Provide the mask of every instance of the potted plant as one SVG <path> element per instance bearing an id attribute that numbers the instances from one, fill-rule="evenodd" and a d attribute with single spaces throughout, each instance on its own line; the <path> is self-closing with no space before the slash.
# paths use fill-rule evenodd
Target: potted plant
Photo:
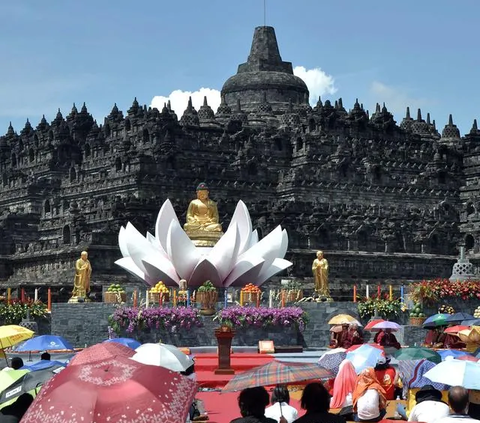
<path id="1" fill-rule="evenodd" d="M 196 300 L 200 305 L 200 314 L 205 315 L 211 315 L 215 314 L 215 310 L 218 297 L 218 292 L 216 288 L 211 281 L 208 280 L 201 285 L 198 289 L 196 295 Z"/>

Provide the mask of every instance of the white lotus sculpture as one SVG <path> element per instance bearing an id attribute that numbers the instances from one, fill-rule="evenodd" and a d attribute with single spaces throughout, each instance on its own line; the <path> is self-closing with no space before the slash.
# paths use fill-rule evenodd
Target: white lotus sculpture
<path id="1" fill-rule="evenodd" d="M 119 245 L 123 258 L 119 259 L 115 263 L 152 286 L 161 280 L 168 286 L 178 286 L 181 279 L 187 280 L 189 286 L 196 287 L 209 280 L 218 287 L 242 286 L 249 282 L 259 286 L 271 277 L 289 267 L 292 263 L 284 259 L 288 245 L 287 231 L 278 226 L 259 242 L 257 230 L 252 231 L 252 225 L 248 209 L 243 202 L 239 201 L 228 229 L 214 247 L 196 247 L 181 226 L 170 201 L 166 200 L 160 209 L 155 226 L 155 236 L 149 233 L 144 237 L 130 222 L 119 231 Z"/>

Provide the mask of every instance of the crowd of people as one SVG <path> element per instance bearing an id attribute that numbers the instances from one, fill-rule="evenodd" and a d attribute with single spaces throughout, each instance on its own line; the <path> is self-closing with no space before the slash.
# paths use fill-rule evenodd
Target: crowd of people
<path id="1" fill-rule="evenodd" d="M 343 348 L 347 349 L 355 345 L 360 345 L 364 343 L 364 339 L 357 324 L 354 323 L 350 324 L 342 324 L 340 330 L 331 330 L 330 347 L 333 348 Z M 386 329 L 384 330 L 379 330 L 374 337 L 374 343 L 386 348 L 391 348 L 400 349 L 401 346 L 391 329 Z"/>

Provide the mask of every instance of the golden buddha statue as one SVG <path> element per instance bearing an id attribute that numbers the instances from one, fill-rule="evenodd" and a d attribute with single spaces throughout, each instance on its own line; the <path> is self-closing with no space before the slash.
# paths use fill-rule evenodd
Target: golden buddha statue
<path id="1" fill-rule="evenodd" d="M 187 234 L 197 246 L 213 246 L 223 234 L 221 225 L 219 222 L 219 216 L 216 203 L 209 198 L 209 191 L 206 183 L 200 183 L 196 190 L 197 194 L 197 198 L 191 201 L 187 210 L 186 223 L 183 228 Z"/>
<path id="2" fill-rule="evenodd" d="M 329 267 L 328 262 L 323 255 L 323 251 L 317 251 L 316 255 L 317 257 L 313 262 L 312 266 L 312 270 L 314 278 L 315 284 L 315 290 L 317 294 L 320 298 L 324 298 L 328 301 L 331 301 L 328 282 L 328 277 Z"/>
<path id="3" fill-rule="evenodd" d="M 74 303 L 79 302 L 79 298 L 81 298 L 85 301 L 90 290 L 90 281 L 92 270 L 91 264 L 88 259 L 88 253 L 85 251 L 81 251 L 81 257 L 75 262 L 75 270 L 74 287 L 72 292 L 72 296 L 69 301 L 69 303 Z"/>

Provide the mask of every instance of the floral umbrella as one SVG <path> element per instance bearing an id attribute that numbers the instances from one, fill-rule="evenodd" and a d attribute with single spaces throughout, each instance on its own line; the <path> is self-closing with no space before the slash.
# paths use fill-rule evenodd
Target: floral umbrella
<path id="1" fill-rule="evenodd" d="M 113 357 L 113 356 L 132 357 L 135 353 L 135 351 L 128 347 L 118 343 L 100 343 L 87 348 L 76 354 L 72 359 L 69 364 L 69 366 L 76 365 L 82 365 L 96 361 Z"/>
<path id="2" fill-rule="evenodd" d="M 46 422 L 65 423 L 79 422 L 90 423 L 136 423 L 153 422 L 172 423 L 185 422 L 197 388 L 196 384 L 193 380 L 161 367 L 144 365 L 124 357 L 119 356 L 79 366 L 69 366 L 46 383 L 22 419 L 22 423 L 42 423 Z"/>
<path id="3" fill-rule="evenodd" d="M 346 357 L 346 350 L 343 348 L 337 348 L 326 352 L 318 359 L 317 365 L 331 371 L 334 375 L 338 374 L 340 364 Z"/>

